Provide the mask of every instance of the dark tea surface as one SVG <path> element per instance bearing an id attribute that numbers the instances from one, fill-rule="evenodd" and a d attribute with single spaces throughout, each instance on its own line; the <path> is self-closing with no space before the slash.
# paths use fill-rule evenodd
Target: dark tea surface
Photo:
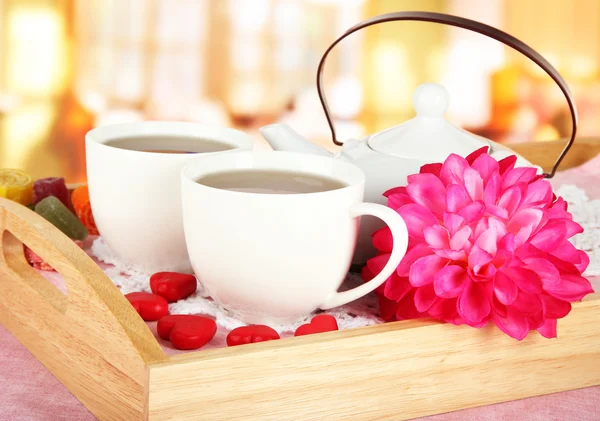
<path id="1" fill-rule="evenodd" d="M 237 170 L 235 171 L 223 172 L 207 175 L 196 180 L 197 183 L 218 189 L 266 194 L 290 194 L 324 192 L 347 187 L 345 183 L 335 179 L 319 175 L 294 172 L 289 172 L 273 170 Z"/>
<path id="2" fill-rule="evenodd" d="M 117 148 L 139 151 L 161 153 L 179 154 L 192 153 L 203 153 L 223 151 L 233 149 L 231 145 L 206 139 L 201 139 L 189 137 L 171 136 L 137 136 L 133 137 L 127 137 L 119 138 L 106 143 L 107 145 Z"/>

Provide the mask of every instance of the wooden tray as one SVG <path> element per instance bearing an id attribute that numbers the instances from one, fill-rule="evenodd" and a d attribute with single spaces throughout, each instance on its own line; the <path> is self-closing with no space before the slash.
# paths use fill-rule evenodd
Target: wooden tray
<path id="1" fill-rule="evenodd" d="M 317 420 L 400 420 L 600 384 L 600 293 L 574 305 L 570 315 L 558 322 L 559 338 L 550 340 L 533 333 L 521 343 L 511 339 L 492 326 L 480 330 L 425 320 L 407 321 L 222 349 L 208 350 L 167 357 L 149 329 L 114 285 L 89 257 L 70 240 L 45 220 L 25 207 L 0 198 L 0 321 L 22 343 L 100 420 Z M 66 280 L 69 295 L 64 295 L 24 261 L 21 242 L 26 244 L 59 271 Z M 545 167 L 552 164 L 545 157 L 553 158 L 563 145 L 558 142 L 517 146 L 519 152 Z M 576 144 L 562 168 L 578 165 L 600 152 L 600 142 L 583 141 Z"/>

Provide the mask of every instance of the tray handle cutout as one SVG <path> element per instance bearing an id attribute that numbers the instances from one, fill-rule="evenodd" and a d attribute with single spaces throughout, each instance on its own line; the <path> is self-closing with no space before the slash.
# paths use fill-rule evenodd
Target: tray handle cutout
<path id="1" fill-rule="evenodd" d="M 77 337 L 100 353 L 111 352 L 116 349 L 143 364 L 162 361 L 167 358 L 150 330 L 119 290 L 90 257 L 70 239 L 42 217 L 24 206 L 0 197 L 0 300 L 0 313 L 5 306 L 8 313 L 20 311 L 19 316 L 23 316 L 23 308 L 37 308 L 30 312 L 31 317 L 44 317 L 53 320 L 54 333 L 70 337 Z M 26 245 L 64 277 L 69 294 L 64 295 L 27 263 L 24 256 L 22 244 Z"/>

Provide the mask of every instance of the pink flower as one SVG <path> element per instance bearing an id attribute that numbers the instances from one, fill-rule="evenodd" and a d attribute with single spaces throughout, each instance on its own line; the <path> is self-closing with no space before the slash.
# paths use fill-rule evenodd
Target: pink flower
<path id="1" fill-rule="evenodd" d="M 582 274 L 589 263 L 588 255 L 571 244 L 568 239 L 583 231 L 567 210 L 567 203 L 553 194 L 550 183 L 535 172 L 536 168 L 515 168 L 516 156 L 497 161 L 488 155 L 485 146 L 465 158 L 453 154 L 442 164 L 430 164 L 422 167 L 419 174 L 409 175 L 407 186 L 392 189 L 385 193 L 389 206 L 397 211 L 407 223 L 410 238 L 408 251 L 394 274 L 376 291 L 379 297 L 381 317 L 389 321 L 429 316 L 451 323 L 482 327 L 491 322 L 511 337 L 521 340 L 533 329 L 547 338 L 556 337 L 556 321 L 570 313 L 572 303 L 593 292 L 591 284 Z M 392 248 L 390 229 L 385 228 L 373 233 L 373 243 L 380 254 L 369 260 L 363 271 L 363 279 L 368 280 L 384 267 Z"/>

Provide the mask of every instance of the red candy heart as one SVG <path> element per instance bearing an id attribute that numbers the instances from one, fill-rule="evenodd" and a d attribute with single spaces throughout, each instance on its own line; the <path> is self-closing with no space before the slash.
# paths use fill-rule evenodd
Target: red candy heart
<path id="1" fill-rule="evenodd" d="M 216 322 L 212 319 L 203 316 L 193 315 L 167 315 L 159 320 L 157 324 L 157 333 L 162 339 L 169 340 L 176 349 L 185 350 L 191 350 L 200 348 L 209 342 L 215 336 L 217 329 Z"/>
<path id="2" fill-rule="evenodd" d="M 295 332 L 294 336 L 300 336 L 338 330 L 338 326 L 337 321 L 334 317 L 328 314 L 321 314 L 323 315 L 318 315 L 313 318 L 310 323 L 299 326 Z"/>
<path id="3" fill-rule="evenodd" d="M 169 302 L 175 302 L 188 297 L 196 291 L 197 287 L 197 279 L 192 275 L 173 272 L 158 272 L 150 277 L 150 286 L 153 293 L 162 296 Z"/>
<path id="4" fill-rule="evenodd" d="M 155 321 L 168 314 L 168 303 L 166 299 L 158 295 L 144 292 L 135 292 L 124 295 L 132 305 L 139 315 L 146 321 Z"/>
<path id="5" fill-rule="evenodd" d="M 279 335 L 275 330 L 268 326 L 264 325 L 250 325 L 248 326 L 244 326 L 233 329 L 227 336 L 226 341 L 228 346 L 234 346 L 251 343 L 280 339 Z"/>

